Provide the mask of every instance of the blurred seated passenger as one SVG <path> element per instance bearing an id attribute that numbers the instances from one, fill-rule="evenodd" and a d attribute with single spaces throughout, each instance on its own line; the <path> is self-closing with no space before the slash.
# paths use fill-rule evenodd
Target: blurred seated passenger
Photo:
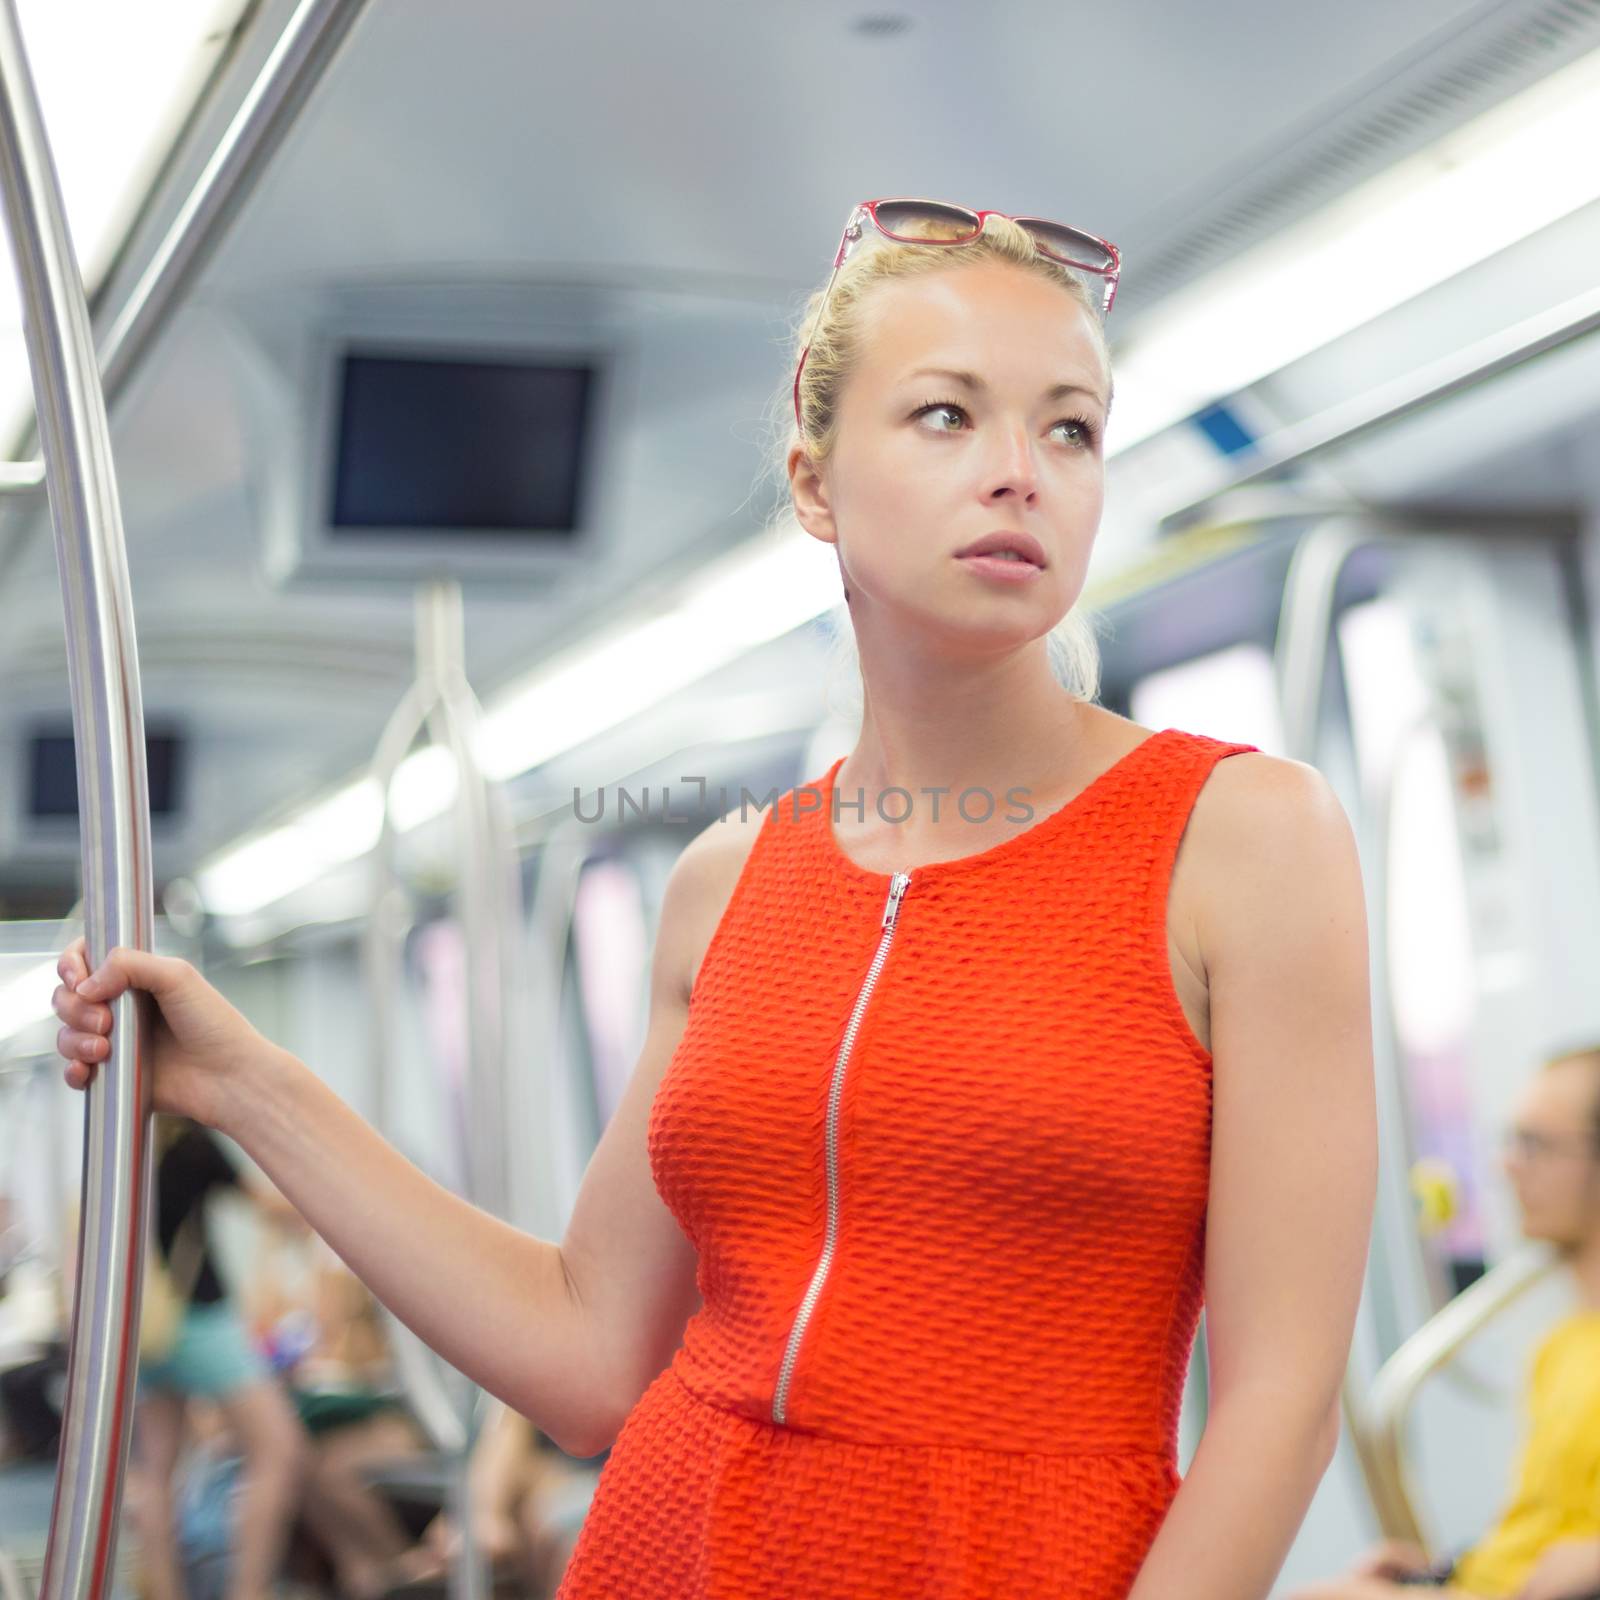
<path id="1" fill-rule="evenodd" d="M 1453 1564 L 1446 1562 L 1429 1578 L 1424 1552 L 1403 1542 L 1388 1541 L 1370 1550 L 1345 1576 L 1300 1589 L 1288 1600 L 1394 1600 L 1430 1583 L 1456 1594 L 1495 1600 L 1585 1600 L 1600 1596 L 1600 1049 L 1600 1045 L 1554 1056 L 1525 1089 L 1506 1141 L 1505 1169 L 1517 1196 L 1524 1236 L 1556 1245 L 1577 1291 L 1579 1306 L 1546 1336 L 1532 1359 L 1527 1380 L 1525 1436 L 1514 1494 L 1494 1529 Z"/>
<path id="2" fill-rule="evenodd" d="M 186 1440 L 186 1413 L 191 1399 L 213 1400 L 224 1416 L 243 1463 L 228 1584 L 228 1600 L 267 1600 L 299 1493 L 306 1456 L 305 1435 L 283 1391 L 249 1341 L 238 1312 L 211 1255 L 205 1220 L 206 1201 L 217 1190 L 230 1190 L 254 1202 L 270 1218 L 287 1214 L 287 1202 L 262 1179 L 243 1179 L 210 1131 L 187 1119 L 162 1116 L 155 1123 L 157 1243 L 183 1305 L 174 1345 L 160 1359 L 140 1362 L 128 1501 L 144 1557 L 143 1578 L 150 1600 L 185 1600 L 175 1529 L 173 1477 Z"/>
<path id="3" fill-rule="evenodd" d="M 426 1454 L 428 1445 L 394 1388 L 388 1342 L 377 1301 L 328 1246 L 299 1219 L 285 1231 L 293 1240 L 253 1285 L 250 1300 L 252 1328 L 283 1377 L 312 1447 L 300 1512 L 302 1524 L 331 1564 L 339 1591 L 352 1600 L 370 1600 L 431 1567 L 431 1557 L 415 1545 L 392 1505 L 363 1479 L 364 1467 Z"/>
<path id="4" fill-rule="evenodd" d="M 536 1600 L 551 1600 L 564 1574 L 599 1474 L 597 1466 L 575 1464 L 549 1444 L 529 1420 L 495 1400 L 480 1433 L 471 1464 L 470 1492 L 476 1521 L 475 1539 L 497 1585 L 529 1594 Z M 435 1559 L 416 1575 L 443 1578 L 460 1542 L 448 1514 L 440 1513 L 423 1536 Z"/>

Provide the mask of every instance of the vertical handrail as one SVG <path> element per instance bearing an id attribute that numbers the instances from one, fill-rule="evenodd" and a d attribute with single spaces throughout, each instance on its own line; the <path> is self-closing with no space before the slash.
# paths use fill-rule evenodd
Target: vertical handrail
<path id="1" fill-rule="evenodd" d="M 483 772 L 476 748 L 481 712 L 466 675 L 464 616 L 460 583 L 438 579 L 419 586 L 416 608 L 417 675 L 383 732 L 371 767 L 380 795 L 380 829 L 372 860 L 372 902 L 363 941 L 363 967 L 369 1000 L 371 1089 L 379 1128 L 394 1131 L 386 1080 L 395 1054 L 396 972 L 408 925 L 396 862 L 396 834 L 390 801 L 394 778 L 424 728 L 454 759 L 457 785 L 455 818 L 460 840 L 459 905 L 466 952 L 467 1017 L 466 1134 L 463 1168 L 468 1199 L 504 1218 L 509 1210 L 509 1138 L 506 1081 L 519 1031 L 511 1021 L 522 966 L 520 870 L 504 794 Z M 391 1342 L 402 1387 L 436 1449 L 453 1458 L 452 1498 L 462 1541 L 450 1574 L 451 1600 L 480 1600 L 487 1592 L 487 1576 L 470 1515 L 470 1455 L 484 1411 L 484 1394 L 476 1389 L 463 1417 L 424 1347 L 405 1325 L 390 1316 Z"/>
<path id="2" fill-rule="evenodd" d="M 18 279 L 63 599 L 77 763 L 85 927 L 89 961 L 98 966 L 113 945 L 148 950 L 153 942 L 154 913 L 144 728 L 127 559 L 111 455 L 107 417 L 82 282 L 70 241 L 62 198 L 12 0 L 0 0 L 0 187 Z M 115 1001 L 110 1053 L 87 1093 L 80 1232 L 60 1454 L 41 1585 L 41 1600 L 102 1600 L 113 1568 L 131 1420 L 150 1180 L 147 1096 L 138 996 L 131 990 Z"/>
<path id="3" fill-rule="evenodd" d="M 1275 652 L 1276 675 L 1287 757 L 1314 764 L 1338 583 L 1348 561 L 1365 542 L 1353 531 L 1335 522 L 1303 537 L 1296 546 L 1285 582 Z M 1340 1387 L 1340 1410 L 1370 1502 L 1385 1526 L 1392 1520 L 1387 1485 L 1367 1432 L 1364 1397 L 1358 1383 L 1353 1348 Z"/>
<path id="4" fill-rule="evenodd" d="M 1285 582 L 1276 653 L 1277 680 L 1288 757 L 1309 763 L 1315 760 L 1319 719 L 1334 624 L 1338 583 L 1352 557 L 1365 548 L 1405 550 L 1409 540 L 1393 531 L 1352 526 L 1340 518 L 1303 537 L 1295 550 Z M 1368 1497 L 1385 1532 L 1394 1537 L 1417 1537 L 1415 1515 L 1385 1463 L 1371 1433 L 1367 1398 L 1359 1387 L 1353 1349 L 1340 1392 L 1341 1411 Z M 1387 929 L 1381 916 L 1373 924 L 1373 959 L 1384 979 L 1378 986 L 1383 1004 L 1378 1024 L 1393 1063 L 1400 1062 L 1400 1038 L 1391 987 L 1386 976 Z M 1380 893 L 1387 889 L 1389 832 L 1386 826 L 1379 838 Z M 1408 1125 L 1404 1094 L 1394 1085 L 1394 1114 L 1403 1129 Z M 1425 1280 L 1428 1270 L 1419 1243 L 1413 1265 Z M 1403 1211 L 1410 1203 L 1409 1186 L 1394 1198 Z M 1380 1260 L 1389 1259 L 1379 1236 Z"/>

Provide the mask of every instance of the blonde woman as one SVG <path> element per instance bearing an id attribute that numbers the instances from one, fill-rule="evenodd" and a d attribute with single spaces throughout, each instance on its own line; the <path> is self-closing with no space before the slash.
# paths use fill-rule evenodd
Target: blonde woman
<path id="1" fill-rule="evenodd" d="M 1115 249 L 1076 226 L 927 201 L 872 201 L 853 209 L 826 285 L 807 303 L 782 391 L 796 419 L 779 440 L 795 519 L 838 563 L 863 684 L 861 731 L 850 753 L 813 781 L 707 828 L 683 852 L 664 894 L 644 1054 L 594 1156 L 561 1243 L 531 1238 L 470 1208 L 408 1165 L 295 1058 L 265 1041 L 184 964 L 119 950 L 88 978 L 80 945 L 65 953 L 56 1004 L 72 1085 L 105 1058 L 111 1001 L 135 984 L 159 1001 L 156 1094 L 234 1133 L 381 1298 L 449 1359 L 576 1455 L 612 1448 L 561 1590 L 562 1600 L 828 1594 L 950 1600 L 1257 1600 L 1266 1596 L 1337 1443 L 1339 1392 L 1366 1256 L 1377 1165 L 1364 900 L 1352 828 L 1328 784 L 1312 767 L 1176 728 L 1149 730 L 1096 705 L 1094 637 L 1075 610 L 1101 515 L 1112 376 L 1104 326 L 1120 269 Z M 1187 1478 L 1176 1472 L 1178 1407 L 1203 1296 L 1211 1367 L 1209 1423 Z"/>

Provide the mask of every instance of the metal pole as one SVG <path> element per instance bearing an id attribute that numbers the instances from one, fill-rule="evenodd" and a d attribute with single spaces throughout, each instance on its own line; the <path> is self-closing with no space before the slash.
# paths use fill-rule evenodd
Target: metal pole
<path id="1" fill-rule="evenodd" d="M 1284 588 L 1276 652 L 1277 681 L 1288 757 L 1315 765 L 1322 702 L 1330 659 L 1339 579 L 1357 551 L 1376 547 L 1399 553 L 1414 547 L 1414 542 L 1380 528 L 1363 527 L 1353 519 L 1335 519 L 1305 536 L 1296 547 Z M 1387 979 L 1387 929 L 1383 909 L 1388 877 L 1388 833 L 1385 829 L 1378 847 L 1376 895 L 1369 882 L 1369 905 L 1376 897 L 1372 955 L 1378 974 L 1379 1013 L 1375 1020 L 1380 1117 L 1386 1107 L 1389 1125 L 1398 1131 L 1397 1143 L 1407 1155 L 1410 1147 L 1406 1098 L 1399 1081 L 1401 1047 L 1392 991 Z M 1354 1348 L 1341 1384 L 1341 1412 L 1369 1498 L 1386 1530 L 1391 1530 L 1391 1492 L 1369 1430 Z M 1403 1340 L 1389 1298 L 1395 1292 L 1398 1267 L 1379 1214 L 1372 1267 L 1386 1294 L 1373 1303 L 1373 1314 L 1386 1354 Z M 1390 1206 L 1403 1218 L 1411 1208 L 1405 1163 L 1388 1169 Z M 1427 1260 L 1414 1230 L 1398 1241 L 1413 1278 L 1427 1279 Z"/>
<path id="2" fill-rule="evenodd" d="M 1251 484 L 1479 386 L 1536 359 L 1600 331 L 1600 289 L 1592 289 L 1386 383 L 1260 439 L 1252 450 L 1241 453 L 1232 475 L 1162 514 L 1159 525 L 1166 532 L 1241 486 Z"/>
<path id="3" fill-rule="evenodd" d="M 84 293 L 13 1 L 0 0 L 0 188 L 17 270 L 63 597 L 76 747 L 86 934 L 90 963 L 98 965 L 113 945 L 150 949 L 154 922 L 144 728 L 127 562 L 102 392 Z M 138 995 L 131 991 L 116 1002 L 110 1055 L 87 1092 L 80 1234 L 60 1458 L 41 1585 L 41 1600 L 101 1600 L 113 1567 L 130 1427 L 150 1178 L 147 1098 Z"/>
<path id="4" fill-rule="evenodd" d="M 114 401 L 197 277 L 272 158 L 363 9 L 366 0 L 304 0 L 293 16 L 147 267 L 99 347 L 99 367 L 108 403 Z M 0 495 L 35 493 L 43 477 L 40 462 L 0 463 Z"/>
<path id="5" fill-rule="evenodd" d="M 162 243 L 100 347 L 100 362 L 106 394 L 115 397 L 209 258 L 315 88 L 361 11 L 366 0 L 302 0 Z"/>
<path id="6" fill-rule="evenodd" d="M 459 583 L 439 579 L 419 585 L 416 609 L 416 678 L 383 732 L 372 765 L 382 805 L 380 834 L 372 856 L 372 903 L 362 945 L 372 1031 L 371 1082 L 377 1125 L 386 1133 L 392 1126 L 386 1081 L 395 1053 L 396 975 L 409 919 L 398 875 L 390 795 L 396 773 L 423 729 L 454 757 L 457 780 L 455 823 L 460 844 L 459 911 L 466 953 L 467 1003 L 466 1135 L 463 1168 L 468 1199 L 501 1216 L 508 1213 L 510 1127 L 505 1113 L 511 1042 L 520 1033 L 512 1024 L 521 969 L 521 895 L 515 845 L 503 792 L 483 775 L 474 745 L 481 713 L 466 676 L 464 616 Z M 485 1395 L 476 1388 L 459 1411 L 443 1380 L 440 1365 L 410 1330 L 390 1316 L 391 1346 L 403 1388 L 437 1449 L 452 1458 L 451 1500 L 460 1527 L 461 1549 L 450 1570 L 450 1600 L 481 1600 L 488 1592 L 488 1572 L 472 1531 L 470 1456 L 484 1416 Z"/>

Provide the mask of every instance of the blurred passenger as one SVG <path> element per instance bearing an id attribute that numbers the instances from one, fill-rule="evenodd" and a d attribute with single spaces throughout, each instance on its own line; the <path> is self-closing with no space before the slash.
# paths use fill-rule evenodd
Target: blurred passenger
<path id="1" fill-rule="evenodd" d="M 332 1567 L 339 1590 L 351 1600 L 369 1600 L 433 1568 L 432 1556 L 415 1544 L 391 1503 L 364 1479 L 364 1468 L 426 1454 L 428 1443 L 395 1391 L 389 1347 L 377 1301 L 329 1248 L 297 1218 L 299 1272 L 266 1271 L 250 1294 L 252 1321 L 260 1343 L 272 1353 L 312 1444 L 300 1519 Z"/>
<path id="2" fill-rule="evenodd" d="M 179 1230 L 192 1218 L 200 1252 L 173 1348 L 160 1360 L 141 1364 L 128 1499 L 141 1542 L 149 1600 L 185 1600 L 175 1527 L 174 1474 L 186 1440 L 186 1415 L 191 1397 L 216 1401 L 243 1461 L 227 1600 L 266 1600 L 278 1564 L 308 1455 L 305 1435 L 284 1392 L 253 1348 L 212 1258 L 205 1227 L 205 1204 L 217 1189 L 231 1189 L 255 1201 L 268 1215 L 282 1216 L 287 1204 L 263 1184 L 245 1182 L 207 1130 L 185 1118 L 159 1117 L 156 1123 L 156 1209 L 158 1246 L 170 1267 Z"/>
<path id="3" fill-rule="evenodd" d="M 471 1497 L 476 1518 L 475 1539 L 492 1575 L 532 1594 L 535 1600 L 549 1600 L 560 1582 L 582 1526 L 583 1514 L 598 1477 L 596 1468 L 577 1466 L 548 1445 L 531 1421 L 496 1401 L 475 1446 L 471 1467 Z M 435 1559 L 417 1574 L 443 1577 L 459 1546 L 459 1536 L 448 1515 L 442 1512 L 429 1527 L 424 1539 Z"/>
<path id="4" fill-rule="evenodd" d="M 1486 1600 L 1587 1600 L 1600 1596 L 1600 1045 L 1555 1056 L 1525 1089 L 1506 1141 L 1505 1169 L 1516 1192 L 1525 1236 L 1556 1245 L 1577 1289 L 1579 1307 L 1548 1333 L 1531 1362 L 1527 1385 L 1526 1433 L 1514 1494 L 1494 1529 L 1454 1563 L 1444 1562 L 1429 1577 L 1427 1555 L 1414 1545 L 1388 1540 L 1368 1552 L 1345 1576 L 1301 1589 L 1289 1600 L 1385 1600 L 1427 1583 Z"/>

